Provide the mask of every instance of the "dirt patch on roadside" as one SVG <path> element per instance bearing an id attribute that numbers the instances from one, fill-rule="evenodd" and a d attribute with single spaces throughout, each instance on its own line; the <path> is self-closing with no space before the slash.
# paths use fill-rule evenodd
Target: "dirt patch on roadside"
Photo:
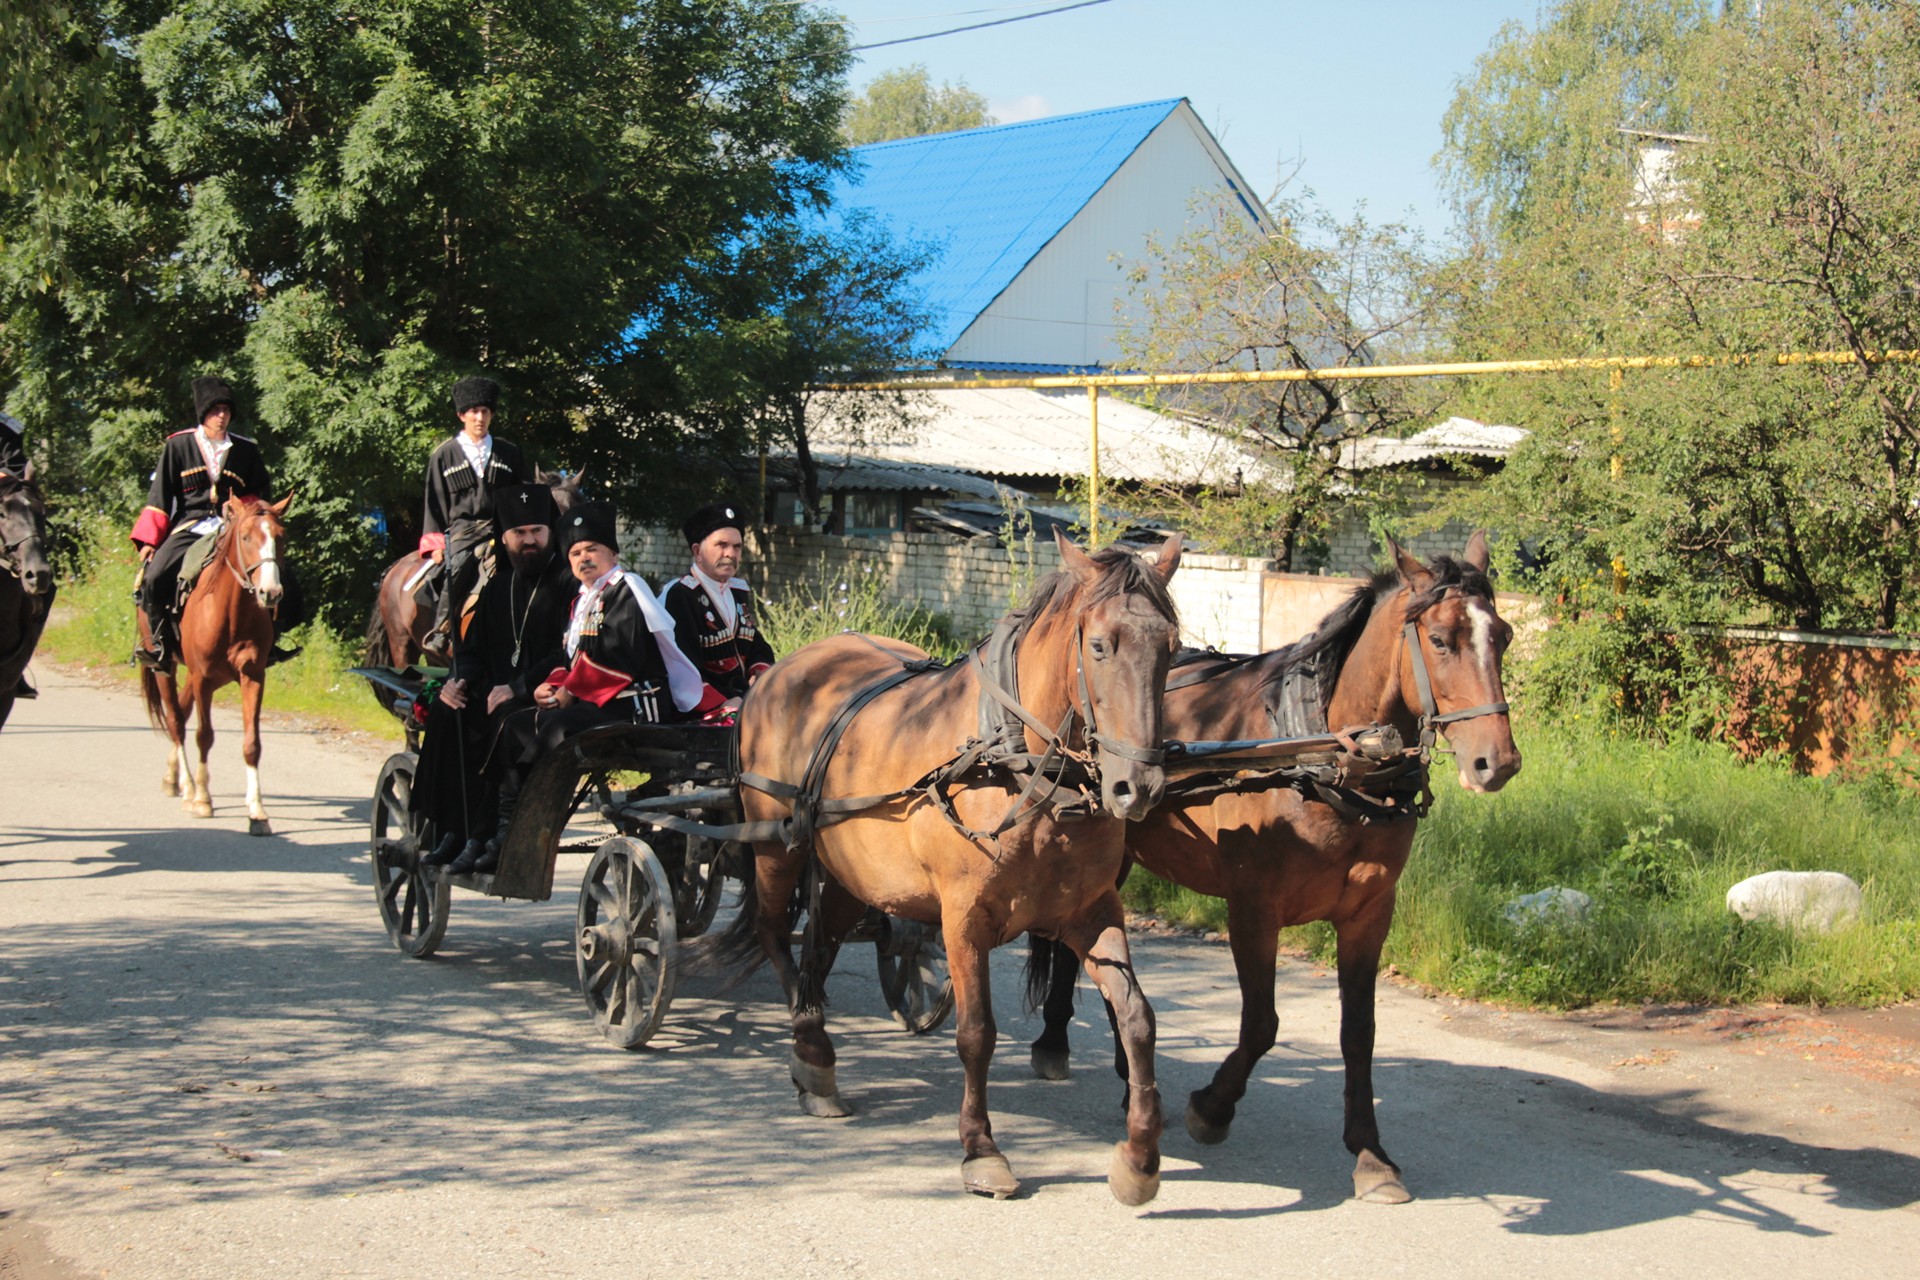
<path id="1" fill-rule="evenodd" d="M 46 1247 L 37 1228 L 14 1213 L 0 1209 L 0 1280 L 81 1280 L 82 1273 L 55 1257 Z"/>

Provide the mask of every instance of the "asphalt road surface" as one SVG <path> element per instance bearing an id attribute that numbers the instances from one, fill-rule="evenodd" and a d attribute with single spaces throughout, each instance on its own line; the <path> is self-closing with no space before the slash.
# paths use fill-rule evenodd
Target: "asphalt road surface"
<path id="1" fill-rule="evenodd" d="M 1901 1017 L 1821 1019 L 1783 1011 L 1620 1011 L 1570 1019 L 1508 1014 L 1383 985 L 1377 1082 L 1385 1138 L 1417 1200 L 1399 1208 L 1353 1202 L 1341 1130 L 1333 979 L 1305 960 L 1281 964 L 1282 1043 L 1263 1063 L 1228 1144 L 1202 1149 L 1179 1126 L 1184 1101 L 1231 1044 L 1238 1009 L 1226 948 L 1190 937 L 1143 934 L 1137 955 L 1160 1022 L 1160 1075 L 1170 1118 L 1162 1193 L 1138 1211 L 1115 1203 L 1102 1176 L 1121 1123 L 1103 1026 L 1081 1021 L 1074 1079 L 1053 1085 L 1030 1078 L 1013 952 L 995 963 L 1002 1040 L 991 1093 L 996 1131 L 1026 1189 L 1007 1203 L 962 1194 L 954 1127 L 960 1077 L 949 1033 L 914 1040 L 885 1020 L 867 953 L 845 955 L 831 990 L 850 1121 L 803 1118 L 786 1077 L 783 1021 L 765 977 L 729 994 L 689 983 L 650 1048 L 627 1054 L 600 1041 L 576 992 L 569 937 L 582 855 L 564 855 L 552 903 L 502 903 L 458 893 L 440 956 L 410 961 L 390 947 L 374 910 L 364 848 L 370 786 L 389 745 L 272 727 L 261 772 L 277 836 L 248 838 L 234 718 L 214 749 L 215 819 L 194 821 L 157 790 L 163 755 L 131 692 L 44 669 L 42 700 L 20 704 L 0 738 L 0 1277 L 924 1276 L 1589 1274 L 1602 1276 L 1913 1275 L 1920 1255 L 1920 1047 Z"/>

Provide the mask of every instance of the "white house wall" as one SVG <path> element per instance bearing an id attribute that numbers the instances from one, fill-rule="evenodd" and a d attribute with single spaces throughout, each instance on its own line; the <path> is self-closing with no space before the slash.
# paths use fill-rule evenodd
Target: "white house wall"
<path id="1" fill-rule="evenodd" d="M 1229 179 L 1192 109 L 1182 104 L 1154 130 L 1099 191 L 961 336 L 947 354 L 949 361 L 1065 365 L 1111 365 L 1117 360 L 1115 302 L 1126 298 L 1128 290 L 1124 274 L 1129 264 L 1144 258 L 1151 234 L 1171 242 L 1187 228 L 1196 193 L 1226 193 Z"/>

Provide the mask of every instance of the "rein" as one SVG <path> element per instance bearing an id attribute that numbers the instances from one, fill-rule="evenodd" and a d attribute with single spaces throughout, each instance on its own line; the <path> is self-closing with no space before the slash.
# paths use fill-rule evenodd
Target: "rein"
<path id="1" fill-rule="evenodd" d="M 1410 621 L 1404 624 L 1403 632 L 1421 705 L 1419 721 L 1419 741 L 1422 749 L 1429 752 L 1437 746 L 1437 728 L 1451 723 L 1492 715 L 1506 715 L 1510 713 L 1509 703 L 1505 701 L 1478 705 L 1446 713 L 1439 713 L 1433 692 L 1430 673 L 1423 650 L 1419 644 L 1415 622 Z"/>
<path id="2" fill-rule="evenodd" d="M 0 568 L 24 583 L 24 569 L 20 549 L 31 541 L 45 540 L 43 528 L 34 526 L 39 522 L 30 520 L 30 529 L 15 540 L 0 542 Z M 15 493 L 28 494 L 32 492 L 22 486 L 9 491 L 4 497 L 10 499 Z"/>

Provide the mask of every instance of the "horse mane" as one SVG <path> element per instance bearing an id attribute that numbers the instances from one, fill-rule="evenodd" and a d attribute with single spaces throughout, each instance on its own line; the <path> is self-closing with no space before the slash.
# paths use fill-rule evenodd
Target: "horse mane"
<path id="1" fill-rule="evenodd" d="M 1300 665 L 1314 664 L 1317 702 L 1324 708 L 1348 656 L 1369 623 L 1376 607 L 1404 586 L 1397 569 L 1382 570 L 1350 594 L 1306 636 L 1269 654 L 1268 684 Z M 1491 600 L 1494 590 L 1486 573 L 1451 555 L 1438 555 L 1426 566 L 1432 577 L 1426 588 L 1410 594 L 1406 606 L 1406 619 L 1413 622 L 1450 591 Z"/>
<path id="2" fill-rule="evenodd" d="M 1122 595 L 1142 595 L 1163 618 L 1178 627 L 1177 609 L 1164 581 L 1139 556 L 1118 547 L 1107 547 L 1090 554 L 1097 572 L 1091 581 L 1082 586 L 1082 580 L 1065 568 L 1038 580 L 1028 601 L 1007 616 L 1015 622 L 1015 638 L 1024 636 L 1036 620 L 1051 609 L 1071 604 L 1086 610 Z"/>

